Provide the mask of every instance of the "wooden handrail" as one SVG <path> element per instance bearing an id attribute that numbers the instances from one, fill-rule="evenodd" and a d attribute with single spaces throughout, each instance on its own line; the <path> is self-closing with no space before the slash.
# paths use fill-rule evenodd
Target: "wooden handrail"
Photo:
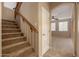
<path id="1" fill-rule="evenodd" d="M 17 4 L 15 10 L 15 19 L 17 15 L 18 15 L 24 19 L 22 20 L 25 20 L 30 26 L 31 31 L 35 31 L 38 32 L 38 30 L 26 19 L 19 11 L 22 4 L 22 2 L 17 2 Z"/>
<path id="2" fill-rule="evenodd" d="M 15 6 L 16 10 L 18 10 L 19 11 L 22 4 L 22 2 L 17 2 L 16 7 Z"/>

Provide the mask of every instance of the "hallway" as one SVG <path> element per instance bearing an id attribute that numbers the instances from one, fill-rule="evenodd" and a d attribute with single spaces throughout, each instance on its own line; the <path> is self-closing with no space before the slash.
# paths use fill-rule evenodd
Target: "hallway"
<path id="1" fill-rule="evenodd" d="M 72 50 L 73 52 L 73 46 L 71 38 L 64 38 L 54 37 L 50 40 L 51 44 L 50 42 L 50 47 L 49 52 L 48 50 L 44 56 L 55 57 L 71 57 L 73 54 Z M 65 53 L 64 54 L 64 52 L 65 52 Z"/>
<path id="2" fill-rule="evenodd" d="M 53 9 L 53 2 L 51 5 L 51 17 L 50 24 L 51 22 L 50 27 L 50 35 L 51 39 L 48 40 L 50 40 L 49 43 L 50 43 L 49 46 L 49 48 L 50 46 L 49 51 L 46 52 L 44 56 L 55 57 L 69 57 L 73 56 L 73 51 L 74 47 L 72 46 L 74 46 L 72 40 L 72 36 L 73 28 L 72 30 L 73 26 L 72 23 L 73 25 L 73 18 L 72 20 L 73 16 L 72 18 L 73 10 L 73 3 L 62 3 L 57 6 Z"/>

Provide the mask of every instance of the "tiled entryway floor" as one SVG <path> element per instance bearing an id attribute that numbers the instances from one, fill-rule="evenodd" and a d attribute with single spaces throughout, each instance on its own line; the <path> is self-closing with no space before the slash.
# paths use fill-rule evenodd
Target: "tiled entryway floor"
<path id="1" fill-rule="evenodd" d="M 50 41 L 50 49 L 43 55 L 46 57 L 69 57 L 73 56 L 73 46 L 72 39 L 70 38 L 65 38 L 53 37 Z"/>

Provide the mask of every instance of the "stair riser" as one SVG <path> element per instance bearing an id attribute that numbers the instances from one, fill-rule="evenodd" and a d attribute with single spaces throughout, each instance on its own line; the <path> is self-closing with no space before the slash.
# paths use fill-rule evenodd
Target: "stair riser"
<path id="1" fill-rule="evenodd" d="M 13 23 L 7 22 L 2 22 L 3 25 L 10 25 L 8 24 L 13 25 L 17 25 L 17 23 Z"/>
<path id="2" fill-rule="evenodd" d="M 4 25 L 18 25 L 15 23 L 16 24 L 12 23 L 1 23 Z"/>
<path id="3" fill-rule="evenodd" d="M 9 33 L 20 32 L 20 30 L 2 30 L 3 33 Z"/>
<path id="4" fill-rule="evenodd" d="M 23 48 L 28 46 L 28 43 L 19 45 L 6 49 L 2 50 L 2 53 L 5 54 L 10 53 L 14 51 L 19 50 Z M 15 52 L 15 54 L 16 54 L 16 53 Z"/>
<path id="5" fill-rule="evenodd" d="M 3 20 L 2 23 L 16 23 L 16 21 L 11 21 Z"/>
<path id="6" fill-rule="evenodd" d="M 17 43 L 19 42 L 26 41 L 26 39 L 24 38 L 20 38 L 16 39 L 8 40 L 4 39 L 7 40 L 2 42 L 2 46 L 5 46 Z"/>
<path id="7" fill-rule="evenodd" d="M 4 28 L 11 27 L 19 27 L 15 25 L 5 25 L 7 26 L 3 25 L 2 27 Z"/>
<path id="8" fill-rule="evenodd" d="M 17 26 L 2 26 L 2 28 L 20 28 Z"/>
<path id="9" fill-rule="evenodd" d="M 5 27 L 7 28 L 3 27 L 2 29 L 19 29 L 19 27 Z"/>
<path id="10" fill-rule="evenodd" d="M 6 35 L 3 35 L 2 38 L 3 39 L 14 37 L 18 37 L 23 35 L 21 34 L 10 34 Z"/>
<path id="11" fill-rule="evenodd" d="M 17 27 L 17 25 L 12 25 L 8 24 L 10 25 L 2 25 L 2 27 Z"/>

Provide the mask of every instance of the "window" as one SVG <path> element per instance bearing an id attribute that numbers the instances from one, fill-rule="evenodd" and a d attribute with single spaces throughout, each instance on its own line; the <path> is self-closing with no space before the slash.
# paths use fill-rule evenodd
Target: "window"
<path id="1" fill-rule="evenodd" d="M 68 31 L 68 22 L 66 21 L 62 22 L 59 22 L 59 31 Z"/>
<path id="2" fill-rule="evenodd" d="M 56 23 L 51 23 L 51 31 L 56 31 Z"/>
<path id="3" fill-rule="evenodd" d="M 4 4 L 4 7 L 14 10 L 12 9 L 15 8 L 17 3 L 15 2 L 4 2 L 3 6 Z"/>

